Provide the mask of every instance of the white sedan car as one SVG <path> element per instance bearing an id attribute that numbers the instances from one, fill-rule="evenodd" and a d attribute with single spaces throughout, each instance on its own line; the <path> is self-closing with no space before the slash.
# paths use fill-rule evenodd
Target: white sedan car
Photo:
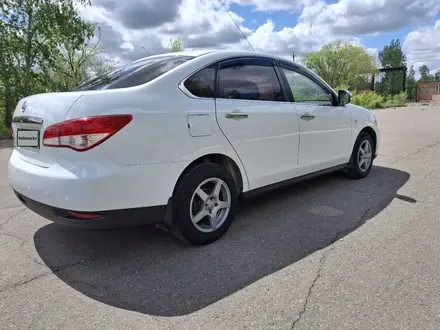
<path id="1" fill-rule="evenodd" d="M 9 161 L 9 181 L 18 198 L 30 209 L 44 217 L 55 222 L 80 228 L 99 229 L 156 223 L 190 244 L 208 244 L 220 238 L 228 229 L 235 216 L 238 202 L 242 196 L 332 171 L 345 170 L 350 177 L 360 179 L 368 175 L 378 151 L 380 133 L 373 112 L 350 103 L 351 94 L 343 90 L 336 92 L 324 81 L 308 69 L 288 59 L 255 52 L 223 51 L 204 51 L 163 54 L 142 59 L 115 71 L 91 80 L 70 92 L 33 95 L 19 101 L 13 116 L 14 149 Z"/>

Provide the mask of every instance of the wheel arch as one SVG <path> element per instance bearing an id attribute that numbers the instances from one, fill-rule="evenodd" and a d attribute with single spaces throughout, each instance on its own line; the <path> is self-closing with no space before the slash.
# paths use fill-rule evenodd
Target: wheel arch
<path id="1" fill-rule="evenodd" d="M 374 145 L 374 150 L 376 150 L 377 144 L 377 135 L 375 131 L 372 127 L 368 126 L 366 126 L 359 132 L 358 136 L 362 133 L 364 132 L 369 134 L 372 137 Z"/>
<path id="2" fill-rule="evenodd" d="M 241 172 L 240 168 L 234 160 L 227 155 L 218 153 L 208 154 L 200 157 L 191 162 L 182 172 L 177 180 L 173 190 L 173 197 L 176 188 L 179 184 L 182 179 L 188 171 L 196 165 L 200 164 L 204 162 L 209 162 L 218 164 L 223 166 L 231 173 L 236 183 L 238 196 L 242 194 L 245 184 L 246 174 Z"/>

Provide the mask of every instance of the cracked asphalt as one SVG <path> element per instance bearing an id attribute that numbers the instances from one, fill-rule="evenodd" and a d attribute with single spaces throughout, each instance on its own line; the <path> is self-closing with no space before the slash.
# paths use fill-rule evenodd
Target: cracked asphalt
<path id="1" fill-rule="evenodd" d="M 415 107 L 381 110 L 376 113 L 382 132 L 382 142 L 380 154 L 369 177 L 360 181 L 352 181 L 340 175 L 331 175 L 261 195 L 245 203 L 226 236 L 214 244 L 203 247 L 187 246 L 153 227 L 137 228 L 103 232 L 78 231 L 53 224 L 25 209 L 12 193 L 7 181 L 7 160 L 10 154 L 9 141 L 0 141 L 0 329 L 440 329 L 440 197 L 439 192 L 440 172 L 440 106 Z"/>

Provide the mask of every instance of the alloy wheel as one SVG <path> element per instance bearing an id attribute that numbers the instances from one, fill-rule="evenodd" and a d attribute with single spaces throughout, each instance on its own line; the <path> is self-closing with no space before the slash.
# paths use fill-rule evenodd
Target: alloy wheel
<path id="1" fill-rule="evenodd" d="M 215 231 L 223 225 L 227 218 L 231 207 L 231 196 L 230 189 L 224 181 L 218 178 L 209 178 L 204 181 L 197 187 L 192 196 L 190 204 L 190 216 L 193 224 L 199 231 L 207 233 Z"/>
<path id="2" fill-rule="evenodd" d="M 369 169 L 370 166 L 372 161 L 373 151 L 372 146 L 369 140 L 364 140 L 361 144 L 359 148 L 358 155 L 358 164 L 360 171 L 365 172 Z"/>

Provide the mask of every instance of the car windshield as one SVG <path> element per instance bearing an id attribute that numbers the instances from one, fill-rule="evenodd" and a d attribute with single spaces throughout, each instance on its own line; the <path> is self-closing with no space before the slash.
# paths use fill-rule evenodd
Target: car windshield
<path id="1" fill-rule="evenodd" d="M 71 91 L 83 91 L 108 89 L 125 88 L 141 85 L 157 78 L 163 74 L 184 63 L 192 59 L 194 57 L 179 55 L 172 55 L 153 58 L 148 58 L 117 69 L 108 73 L 92 78 Z"/>

